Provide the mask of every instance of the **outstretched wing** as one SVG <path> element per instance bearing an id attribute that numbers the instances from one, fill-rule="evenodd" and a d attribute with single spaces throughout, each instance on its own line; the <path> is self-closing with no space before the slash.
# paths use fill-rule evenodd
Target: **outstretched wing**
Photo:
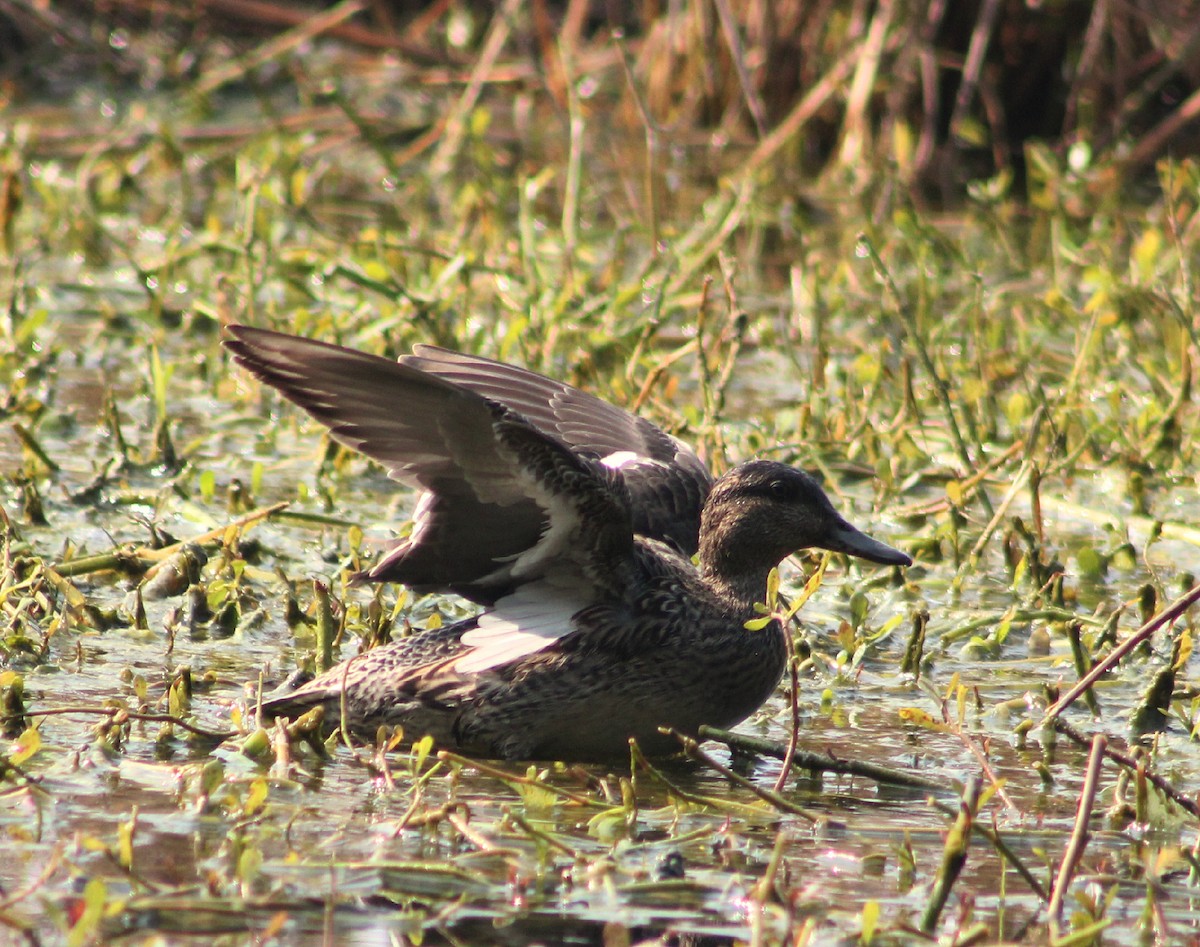
<path id="1" fill-rule="evenodd" d="M 628 498 L 618 483 L 599 466 L 579 456 L 504 405 L 421 368 L 337 346 L 245 326 L 230 326 L 226 344 L 236 361 L 327 426 L 335 439 L 381 463 L 392 479 L 425 491 L 415 508 L 413 531 L 366 574 L 370 580 L 402 582 L 420 591 L 450 591 L 487 604 L 551 570 L 607 592 L 620 585 L 633 542 Z"/>
<path id="2" fill-rule="evenodd" d="M 399 358 L 401 363 L 446 380 L 509 407 L 544 433 L 554 437 L 573 450 L 589 455 L 619 473 L 630 495 L 634 531 L 642 535 L 666 542 L 688 557 L 697 552 L 700 513 L 714 479 L 690 447 L 646 420 L 576 388 L 525 369 L 481 357 L 423 344 L 415 347 L 413 354 Z"/>

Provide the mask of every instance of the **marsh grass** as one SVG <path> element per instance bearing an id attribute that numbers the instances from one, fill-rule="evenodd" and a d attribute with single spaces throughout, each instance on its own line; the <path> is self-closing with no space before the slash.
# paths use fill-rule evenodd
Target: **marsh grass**
<path id="1" fill-rule="evenodd" d="M 9 109 L 0 160 L 8 181 L 0 324 L 4 548 L 0 576 L 5 746 L 0 763 L 0 820 L 11 856 L 0 870 L 0 924 L 30 942 L 146 941 L 200 931 L 226 942 L 315 942 L 363 933 L 407 939 L 622 942 L 675 933 L 714 943 L 909 943 L 919 930 L 947 941 L 1183 942 L 1196 934 L 1194 608 L 1156 630 L 1052 724 L 1044 713 L 1060 693 L 1197 583 L 1196 261 L 1200 167 L 1189 160 L 1160 164 L 1141 201 L 1110 185 L 1109 171 L 1031 145 L 1026 193 L 982 181 L 952 215 L 920 211 L 883 166 L 867 181 L 837 165 L 813 182 L 796 172 L 786 138 L 720 150 L 619 101 L 640 90 L 639 47 L 601 42 L 562 50 L 563 111 L 507 37 L 491 33 L 494 57 L 451 77 L 328 45 L 276 48 L 272 59 L 139 96 L 84 82 L 71 102 Z M 220 325 L 236 319 L 393 356 L 425 340 L 529 365 L 637 410 L 697 446 L 715 468 L 760 452 L 819 471 L 850 517 L 911 551 L 918 563 L 902 576 L 836 561 L 799 617 L 796 711 L 781 695 L 742 729 L 779 758 L 796 732 L 795 771 L 709 743 L 692 764 L 512 768 L 471 761 L 385 731 L 371 747 L 320 741 L 317 720 L 261 728 L 255 695 L 290 672 L 461 615 L 461 602 L 349 586 L 347 577 L 405 522 L 408 501 L 383 475 L 231 366 L 219 348 Z M 891 784 L 889 769 L 940 783 L 942 794 Z"/>

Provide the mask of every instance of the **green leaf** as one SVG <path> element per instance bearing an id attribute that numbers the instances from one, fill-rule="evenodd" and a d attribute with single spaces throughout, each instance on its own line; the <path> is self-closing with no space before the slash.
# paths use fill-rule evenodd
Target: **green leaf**
<path id="1" fill-rule="evenodd" d="M 205 764 L 201 771 L 201 793 L 205 796 L 210 796 L 220 787 L 224 780 L 224 768 L 221 762 L 214 759 Z"/>
<path id="2" fill-rule="evenodd" d="M 263 805 L 268 797 L 269 787 L 267 781 L 261 777 L 252 781 L 244 805 L 244 811 L 247 816 L 254 815 Z"/>
<path id="3" fill-rule="evenodd" d="M 950 732 L 952 728 L 934 718 L 927 712 L 918 708 L 909 707 L 898 710 L 898 716 L 905 722 L 927 729 L 939 732 Z"/>
<path id="4" fill-rule="evenodd" d="M 129 819 L 118 824 L 117 829 L 117 859 L 119 864 L 126 869 L 131 868 L 133 863 L 133 839 L 137 821 L 136 806 L 133 813 Z"/>
<path id="5" fill-rule="evenodd" d="M 421 769 L 433 748 L 434 742 L 432 736 L 426 735 L 412 745 L 413 772 L 416 773 Z"/>
<path id="6" fill-rule="evenodd" d="M 851 619 L 854 627 L 859 627 L 865 622 L 869 606 L 869 601 L 866 595 L 859 591 L 855 591 L 851 597 L 850 602 Z"/>
<path id="7" fill-rule="evenodd" d="M 628 832 L 627 813 L 623 807 L 614 807 L 603 811 L 594 816 L 588 821 L 587 828 L 588 834 L 605 844 L 611 844 L 627 836 Z"/>
<path id="8" fill-rule="evenodd" d="M 83 894 L 83 908 L 68 935 L 66 942 L 68 947 L 81 947 L 93 940 L 102 919 L 107 898 L 107 886 L 101 878 L 92 878 L 85 887 Z"/>
<path id="9" fill-rule="evenodd" d="M 39 752 L 42 746 L 42 742 L 38 730 L 33 727 L 29 727 L 14 741 L 9 756 L 9 760 L 13 765 L 20 766 Z"/>
<path id="10" fill-rule="evenodd" d="M 770 571 L 767 579 L 766 602 L 769 609 L 774 610 L 777 606 L 780 584 L 780 577 L 778 567 L 773 567 Z"/>
<path id="11" fill-rule="evenodd" d="M 161 421 L 167 419 L 167 390 L 169 381 L 174 371 L 174 365 L 163 365 L 157 346 L 151 348 L 151 376 L 154 401 L 157 419 Z"/>
<path id="12" fill-rule="evenodd" d="M 1011 588 L 1015 591 L 1019 588 L 1029 568 L 1028 557 L 1023 555 L 1015 567 Z"/>
<path id="13" fill-rule="evenodd" d="M 861 923 L 860 944 L 869 945 L 874 938 L 880 916 L 880 906 L 876 900 L 868 900 L 863 905 L 861 917 Z"/>
<path id="14" fill-rule="evenodd" d="M 260 874 L 263 858 L 261 849 L 255 846 L 248 846 L 241 854 L 238 860 L 237 873 L 238 880 L 245 884 L 253 882 Z"/>
<path id="15" fill-rule="evenodd" d="M 1104 558 L 1092 545 L 1083 545 L 1077 553 L 1077 563 L 1081 575 L 1091 578 L 1101 578 L 1106 570 L 1106 563 Z"/>

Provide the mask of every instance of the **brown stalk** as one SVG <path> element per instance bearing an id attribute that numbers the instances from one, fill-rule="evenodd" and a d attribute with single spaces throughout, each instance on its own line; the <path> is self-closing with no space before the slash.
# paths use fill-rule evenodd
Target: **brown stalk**
<path id="1" fill-rule="evenodd" d="M 742 42 L 737 20 L 727 0 L 713 0 L 730 55 L 747 108 L 755 125 L 759 139 L 765 138 L 767 120 L 764 106 L 755 89 L 745 62 L 745 52 Z"/>
<path id="2" fill-rule="evenodd" d="M 828 772 L 854 776 L 862 776 L 883 784 L 940 792 L 944 792 L 951 788 L 946 781 L 924 777 L 912 773 L 858 760 L 841 759 L 829 754 L 819 754 L 797 749 L 793 755 L 792 768 L 818 772 Z M 734 749 L 782 760 L 787 755 L 787 747 L 781 743 L 702 725 L 698 730 L 701 738 L 720 742 Z"/>
<path id="3" fill-rule="evenodd" d="M 190 723 L 179 717 L 170 714 L 144 713 L 132 711 L 116 707 L 97 707 L 75 706 L 51 708 L 40 710 L 25 710 L 24 715 L 31 717 L 39 717 L 65 715 L 85 715 L 104 716 L 115 722 L 129 720 L 170 723 L 199 736 L 221 741 L 236 735 L 234 731 L 211 731 Z"/>
<path id="4" fill-rule="evenodd" d="M 801 817 L 815 824 L 824 821 L 824 817 L 819 814 L 791 802 L 775 791 L 762 788 L 724 765 L 702 750 L 695 739 L 671 728 L 663 728 L 662 732 L 667 733 L 679 741 L 685 754 L 690 758 L 704 764 L 722 776 L 740 786 L 781 811 Z"/>
<path id="5" fill-rule="evenodd" d="M 1145 778 L 1167 797 L 1194 817 L 1200 818 L 1200 806 L 1194 798 L 1190 798 L 1173 785 L 1168 779 L 1145 769 Z M 1079 746 L 1089 746 L 1089 741 L 1085 736 L 1065 721 L 1059 719 L 1054 721 L 1055 731 L 1066 736 Z M 1135 771 L 1139 769 L 1139 761 L 1128 754 L 1111 748 L 1105 748 L 1105 756 L 1111 761 Z"/>
<path id="6" fill-rule="evenodd" d="M 937 147 L 937 138 L 939 89 L 937 56 L 934 47 L 934 41 L 945 14 L 948 0 L 930 0 L 919 37 L 920 49 L 918 57 L 920 74 L 921 96 L 921 132 L 914 159 L 915 169 L 922 170 L 931 166 Z"/>
<path id="7" fill-rule="evenodd" d="M 764 810 L 732 799 L 707 796 L 686 790 L 670 779 L 647 759 L 638 746 L 636 740 L 631 739 L 630 743 L 632 764 L 649 775 L 654 780 L 667 789 L 668 793 L 676 799 L 702 806 L 711 807 L 726 813 L 734 813 L 749 818 L 761 818 L 764 814 Z"/>
<path id="8" fill-rule="evenodd" d="M 878 5 L 870 22 L 847 98 L 839 160 L 850 167 L 859 164 L 868 148 L 868 138 L 871 126 L 868 112 L 872 94 L 877 87 L 878 72 L 886 38 L 893 16 L 900 4 L 892 2 L 885 2 Z"/>
<path id="9" fill-rule="evenodd" d="M 793 653 L 789 666 L 790 733 L 786 751 L 783 757 L 779 774 L 773 788 L 774 792 L 778 793 L 782 791 L 790 773 L 798 746 L 800 728 L 799 705 L 798 695 L 799 687 L 797 656 Z"/>
<path id="10" fill-rule="evenodd" d="M 1096 734 L 1093 738 L 1085 779 L 1080 792 L 1074 828 L 1063 857 L 1047 908 L 1052 938 L 1058 940 L 1064 896 L 1080 862 L 1089 839 L 1088 823 L 1098 790 L 1100 773 L 1105 754 L 1107 740 L 1103 734 Z"/>
<path id="11" fill-rule="evenodd" d="M 273 3 L 266 0 L 196 0 L 186 8 L 195 15 L 217 14 L 244 26 L 254 26 L 270 28 L 290 28 L 302 25 L 313 18 L 312 9 L 292 3 Z M 416 63 L 426 65 L 458 64 L 458 60 L 447 52 L 397 37 L 392 31 L 350 23 L 340 23 L 325 30 L 328 36 L 366 48 L 397 50 Z M 161 0 L 116 0 L 112 5 L 145 10 L 156 16 L 161 14 Z"/>
<path id="12" fill-rule="evenodd" d="M 453 762 L 475 769 L 483 775 L 498 779 L 505 782 L 538 787 L 581 805 L 594 807 L 607 808 L 604 804 L 584 795 L 554 785 L 545 781 L 529 777 L 522 774 L 508 772 L 502 768 L 490 765 L 479 760 L 446 750 L 437 751 L 437 758 L 442 761 Z"/>
<path id="13" fill-rule="evenodd" d="M 428 173 L 435 178 L 446 176 L 458 154 L 465 135 L 469 117 L 473 110 L 498 58 L 511 34 L 510 24 L 519 6 L 518 0 L 506 0 L 502 7 L 494 14 L 491 25 L 462 94 L 450 111 L 442 125 L 442 135 L 435 152 L 431 157 Z"/>
<path id="14" fill-rule="evenodd" d="M 212 69 L 200 77 L 194 89 L 199 95 L 206 95 L 229 83 L 242 79 L 246 74 L 270 61 L 280 58 L 293 51 L 306 42 L 330 30 L 361 12 L 363 5 L 359 0 L 343 0 L 343 2 L 324 12 L 307 15 L 287 31 L 263 43 L 256 49 Z"/>
<path id="15" fill-rule="evenodd" d="M 981 8 L 971 36 L 963 68 L 962 79 L 958 89 L 949 127 L 952 136 L 956 136 L 960 126 L 964 122 L 980 81 L 986 53 L 992 37 L 1001 8 L 1000 0 L 985 0 Z"/>
<path id="16" fill-rule="evenodd" d="M 61 865 L 66 845 L 66 841 L 58 841 L 51 850 L 45 865 L 37 877 L 20 889 L 0 899 L 0 912 L 5 912 L 10 908 L 43 888 Z"/>
<path id="17" fill-rule="evenodd" d="M 1127 158 L 1120 165 L 1127 172 L 1135 170 L 1151 162 L 1162 153 L 1169 150 L 1169 145 L 1180 130 L 1200 117 L 1200 90 L 1196 90 L 1157 125 L 1139 137 Z"/>
<path id="18" fill-rule="evenodd" d="M 849 74 L 861 55 L 861 48 L 857 44 L 844 52 L 840 59 L 818 81 L 814 83 L 796 104 L 788 115 L 758 144 L 745 163 L 741 174 L 742 178 L 752 177 L 782 149 L 826 104 Z"/>
<path id="19" fill-rule="evenodd" d="M 1096 68 L 1103 41 L 1111 32 L 1109 0 L 1097 0 L 1093 6 L 1090 20 L 1085 33 L 1083 43 L 1064 110 L 1062 132 L 1065 137 L 1071 135 L 1075 131 L 1080 102 L 1084 95 L 1085 86 L 1091 81 Z"/>
<path id="20" fill-rule="evenodd" d="M 1168 607 L 1143 624 L 1132 636 L 1098 662 L 1085 677 L 1047 709 L 1042 721 L 1043 727 L 1055 720 L 1064 710 L 1131 651 L 1150 638 L 1158 629 L 1175 621 L 1200 599 L 1200 585 L 1196 585 Z"/>
<path id="21" fill-rule="evenodd" d="M 646 159 L 643 184 L 651 246 L 658 247 L 659 241 L 657 204 L 656 171 L 655 163 L 659 147 L 658 141 L 659 135 L 657 126 L 639 89 L 623 34 L 619 31 L 614 31 L 613 40 L 620 54 L 620 61 L 623 68 L 629 90 L 644 128 Z"/>

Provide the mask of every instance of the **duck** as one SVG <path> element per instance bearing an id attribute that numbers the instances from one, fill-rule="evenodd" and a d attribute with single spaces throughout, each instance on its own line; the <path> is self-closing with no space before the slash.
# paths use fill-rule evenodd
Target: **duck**
<path id="1" fill-rule="evenodd" d="M 694 736 L 702 725 L 731 728 L 753 714 L 777 688 L 790 657 L 790 634 L 777 619 L 758 623 L 771 570 L 800 549 L 818 548 L 893 567 L 912 565 L 909 555 L 858 530 L 839 514 L 816 479 L 803 470 L 769 459 L 752 459 L 715 478 L 691 447 L 647 420 L 573 386 L 520 367 L 431 345 L 419 345 L 397 360 L 262 328 L 227 325 L 224 344 L 235 362 L 324 425 L 333 439 L 382 465 L 390 479 L 418 491 L 410 530 L 356 580 L 402 583 L 417 592 L 454 593 L 480 606 L 479 614 L 372 648 L 308 680 L 287 685 L 262 699 L 263 716 L 293 718 L 321 706 L 326 723 L 372 739 L 380 726 L 402 727 L 407 741 L 429 736 L 441 747 L 493 759 L 586 761 L 628 758 L 632 739 L 646 755 L 672 754 L 681 746 L 671 730 Z"/>

